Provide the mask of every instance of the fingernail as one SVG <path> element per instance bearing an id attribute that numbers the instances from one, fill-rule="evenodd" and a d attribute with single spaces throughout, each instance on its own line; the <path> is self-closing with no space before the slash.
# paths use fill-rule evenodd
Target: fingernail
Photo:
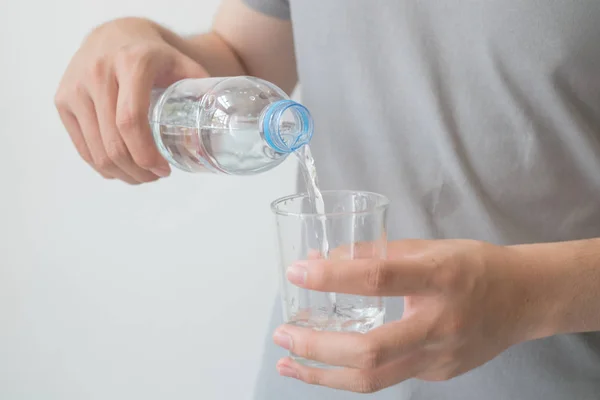
<path id="1" fill-rule="evenodd" d="M 286 274 L 287 278 L 290 282 L 294 284 L 301 285 L 305 284 L 307 279 L 307 273 L 306 264 L 302 263 L 296 263 L 288 268 Z"/>
<path id="2" fill-rule="evenodd" d="M 169 171 L 168 167 L 159 167 L 157 168 L 151 169 L 151 172 L 161 177 L 166 177 L 170 175 L 170 169 Z"/>
<path id="3" fill-rule="evenodd" d="M 297 372 L 293 369 L 287 366 L 278 366 L 277 368 L 280 375 L 283 376 L 293 378 L 298 378 L 298 376 Z"/>
<path id="4" fill-rule="evenodd" d="M 273 337 L 274 342 L 279 346 L 287 350 L 291 350 L 292 346 L 292 339 L 289 335 L 278 329 L 275 333 Z"/>

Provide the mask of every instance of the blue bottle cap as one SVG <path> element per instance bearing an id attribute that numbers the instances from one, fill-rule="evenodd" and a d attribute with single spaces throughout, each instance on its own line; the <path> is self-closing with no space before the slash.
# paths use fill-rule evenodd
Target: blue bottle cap
<path id="1" fill-rule="evenodd" d="M 290 153 L 309 143 L 313 134 L 313 120 L 308 109 L 304 106 L 292 100 L 280 100 L 269 105 L 264 115 L 263 122 L 263 130 L 264 138 L 268 145 L 276 151 L 283 154 Z"/>

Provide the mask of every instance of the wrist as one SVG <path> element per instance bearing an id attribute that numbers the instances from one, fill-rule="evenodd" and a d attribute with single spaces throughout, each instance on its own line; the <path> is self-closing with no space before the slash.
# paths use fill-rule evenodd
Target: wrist
<path id="1" fill-rule="evenodd" d="M 541 254 L 540 245 L 520 245 L 506 247 L 511 254 L 511 266 L 514 273 L 514 281 L 519 289 L 518 303 L 521 341 L 526 341 L 539 339 L 557 334 L 559 325 L 558 318 L 562 311 L 560 296 L 557 289 L 557 280 L 559 280 L 559 274 L 555 267 Z"/>
<path id="2" fill-rule="evenodd" d="M 530 333 L 531 339 L 537 339 L 558 334 L 600 330 L 600 308 L 596 306 L 600 301 L 600 239 L 554 243 L 510 246 L 516 256 L 517 268 L 524 278 L 523 282 L 528 298 L 529 317 L 533 323 Z"/>

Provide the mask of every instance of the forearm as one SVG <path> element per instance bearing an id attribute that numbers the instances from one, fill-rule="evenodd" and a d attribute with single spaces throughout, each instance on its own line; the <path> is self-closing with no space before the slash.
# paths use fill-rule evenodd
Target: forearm
<path id="1" fill-rule="evenodd" d="M 162 38 L 177 49 L 203 66 L 211 76 L 228 76 L 249 75 L 237 54 L 231 48 L 217 33 L 213 32 L 187 37 L 182 37 L 160 26 Z"/>
<path id="2" fill-rule="evenodd" d="M 567 242 L 513 246 L 514 250 L 518 252 L 521 264 L 518 268 L 525 272 L 526 284 L 532 294 L 530 300 L 541 317 L 541 326 L 536 336 L 541 337 L 565 333 L 600 331 L 600 239 L 590 239 Z"/>
<path id="3" fill-rule="evenodd" d="M 281 20 L 261 14 L 249 8 L 240 0 L 223 0 L 214 20 L 212 30 L 208 33 L 187 38 L 183 38 L 163 27 L 157 26 L 163 39 L 202 65 L 212 76 L 225 76 L 248 75 L 264 79 L 277 85 L 290 95 L 298 80 L 296 68 L 292 27 L 290 20 Z"/>

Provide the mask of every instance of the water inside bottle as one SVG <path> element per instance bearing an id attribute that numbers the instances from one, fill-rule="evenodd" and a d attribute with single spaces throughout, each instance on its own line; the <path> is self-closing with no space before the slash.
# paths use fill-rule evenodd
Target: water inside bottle
<path id="1" fill-rule="evenodd" d="M 237 129 L 214 127 L 209 127 L 200 129 L 170 124 L 159 124 L 161 142 L 170 154 L 172 162 L 176 163 L 179 168 L 191 172 L 202 172 L 207 170 L 215 172 L 223 172 L 238 175 L 255 174 L 281 157 L 271 149 L 264 146 L 260 133 L 255 129 Z"/>
<path id="2" fill-rule="evenodd" d="M 337 331 L 360 332 L 364 333 L 377 326 L 383 324 L 384 308 L 371 305 L 369 299 L 359 296 L 331 293 L 326 293 L 328 304 L 324 307 L 305 309 L 300 309 L 291 319 L 289 323 L 319 330 Z M 330 247 L 328 238 L 325 202 L 318 183 L 318 177 L 314 159 L 309 145 L 305 145 L 295 152 L 305 181 L 310 205 L 313 213 L 319 215 L 319 229 L 315 233 L 319 247 L 320 258 L 329 258 Z"/>
<path id="3" fill-rule="evenodd" d="M 284 155 L 276 152 L 265 144 L 261 132 L 257 127 L 260 113 L 253 109 L 249 109 L 243 114 L 239 109 L 237 115 L 230 115 L 234 112 L 222 105 L 213 110 L 212 117 L 207 120 L 203 119 L 203 108 L 212 107 L 216 101 L 209 101 L 201 108 L 203 94 L 175 93 L 168 93 L 166 98 L 159 102 L 163 92 L 153 93 L 155 106 L 151 107 L 150 121 L 157 145 L 163 156 L 172 164 L 183 170 L 190 172 L 201 172 L 208 171 L 236 175 L 251 175 L 273 168 L 285 159 Z M 260 108 L 263 104 L 251 105 Z M 268 101 L 257 95 L 264 102 Z M 234 107 L 227 103 L 228 108 Z"/>

